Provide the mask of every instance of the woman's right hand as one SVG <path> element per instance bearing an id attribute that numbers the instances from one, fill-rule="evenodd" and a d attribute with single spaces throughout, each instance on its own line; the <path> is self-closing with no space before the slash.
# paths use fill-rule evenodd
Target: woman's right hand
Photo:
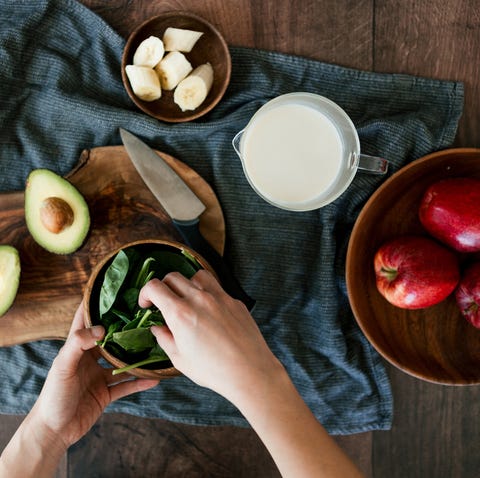
<path id="1" fill-rule="evenodd" d="M 169 356 L 175 367 L 198 384 L 210 388 L 230 400 L 242 412 L 264 443 L 284 477 L 309 478 L 313 476 L 329 478 L 360 477 L 360 473 L 318 422 L 298 393 L 284 368 L 268 347 L 259 329 L 244 304 L 227 295 L 212 275 L 202 269 L 189 280 L 177 273 L 168 274 L 162 281 L 153 279 L 140 291 L 139 306 L 146 307 L 153 304 L 161 310 L 167 326 L 151 327 L 159 344 Z"/>
<path id="2" fill-rule="evenodd" d="M 267 345 L 257 325 L 243 303 L 229 296 L 209 272 L 201 269 L 190 281 L 178 273 L 171 273 L 161 281 L 155 279 L 149 282 L 141 291 L 139 301 L 140 307 L 147 307 L 153 304 L 161 310 L 166 322 L 166 327 L 153 327 L 152 331 L 176 368 L 198 384 L 210 388 L 235 403 L 239 393 L 260 381 L 268 380 L 276 369 L 283 371 L 282 367 Z"/>

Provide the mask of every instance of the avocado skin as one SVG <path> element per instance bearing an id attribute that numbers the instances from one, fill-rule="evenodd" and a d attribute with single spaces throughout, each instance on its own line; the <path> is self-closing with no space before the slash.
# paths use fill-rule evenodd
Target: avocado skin
<path id="1" fill-rule="evenodd" d="M 87 203 L 81 193 L 66 179 L 47 169 L 35 169 L 29 175 L 26 182 L 25 197 L 25 216 L 27 227 L 34 240 L 47 251 L 58 254 L 69 254 L 74 252 L 82 246 L 90 229 L 90 215 Z M 68 227 L 57 233 L 50 231 L 42 221 L 41 207 L 44 201 L 52 197 L 61 199 L 69 205 L 73 212 L 73 221 Z"/>
<path id="2" fill-rule="evenodd" d="M 20 279 L 21 267 L 19 254 L 17 249 L 9 245 L 0 245 L 0 274 L 2 275 L 0 278 L 0 316 L 4 315 L 9 310 L 15 299 L 18 290 Z"/>

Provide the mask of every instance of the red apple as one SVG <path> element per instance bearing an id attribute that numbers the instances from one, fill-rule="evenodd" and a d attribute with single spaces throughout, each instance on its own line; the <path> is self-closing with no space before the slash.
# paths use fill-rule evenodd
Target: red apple
<path id="1" fill-rule="evenodd" d="M 455 294 L 456 300 L 463 316 L 475 327 L 480 328 L 480 262 L 475 262 L 467 268 L 462 276 Z"/>
<path id="2" fill-rule="evenodd" d="M 376 284 L 379 291 L 391 304 L 404 309 L 417 309 L 429 307 L 440 302 L 453 292 L 460 278 L 458 262 L 457 258 L 453 252 L 429 238 L 418 236 L 402 236 L 385 243 L 379 248 L 374 257 L 374 266 L 376 277 Z"/>
<path id="3" fill-rule="evenodd" d="M 451 178 L 436 182 L 429 187 L 423 196 L 419 210 L 419 218 L 424 227 L 432 236 L 460 252 L 471 252 L 480 251 L 480 179 L 472 178 Z"/>

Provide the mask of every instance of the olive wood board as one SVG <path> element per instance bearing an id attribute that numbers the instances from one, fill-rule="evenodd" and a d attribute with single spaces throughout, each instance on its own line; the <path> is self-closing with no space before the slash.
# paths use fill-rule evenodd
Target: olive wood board
<path id="1" fill-rule="evenodd" d="M 81 301 L 86 283 L 92 270 L 105 254 L 128 242 L 144 239 L 167 239 L 181 241 L 181 237 L 158 201 L 146 186 L 130 160 L 123 146 L 106 146 L 83 151 L 76 166 L 66 177 L 82 193 L 89 207 L 91 219 L 90 231 L 82 247 L 72 254 L 59 255 L 48 252 L 35 242 L 27 229 L 24 216 L 24 191 L 0 194 L 0 243 L 12 245 L 19 250 L 21 265 L 20 285 L 14 303 L 8 312 L 0 318 L 0 346 L 8 346 L 45 339 L 66 339 L 74 313 Z M 200 229 L 203 235 L 219 253 L 223 255 L 225 240 L 225 225 L 221 206 L 212 188 L 193 170 L 185 164 L 169 155 L 156 151 L 160 156 L 179 174 L 205 205 L 206 209 L 200 218 Z"/>

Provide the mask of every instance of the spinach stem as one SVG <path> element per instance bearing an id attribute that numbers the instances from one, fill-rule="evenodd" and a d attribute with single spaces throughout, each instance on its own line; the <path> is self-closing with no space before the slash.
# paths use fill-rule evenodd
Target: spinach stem
<path id="1" fill-rule="evenodd" d="M 164 358 L 160 357 L 151 357 L 141 361 L 140 361 L 136 363 L 128 365 L 124 367 L 112 370 L 112 375 L 117 375 L 130 370 L 149 364 L 157 362 L 161 362 L 165 360 Z"/>
<path id="2" fill-rule="evenodd" d="M 152 314 L 152 310 L 147 308 L 143 316 L 140 320 L 136 328 L 141 328 L 146 321 L 147 318 Z"/>
<path id="3" fill-rule="evenodd" d="M 140 289 L 146 284 L 147 280 L 146 280 L 149 275 L 148 269 L 151 262 L 155 260 L 153 257 L 148 257 L 144 262 L 135 282 L 135 287 L 136 289 Z"/>

